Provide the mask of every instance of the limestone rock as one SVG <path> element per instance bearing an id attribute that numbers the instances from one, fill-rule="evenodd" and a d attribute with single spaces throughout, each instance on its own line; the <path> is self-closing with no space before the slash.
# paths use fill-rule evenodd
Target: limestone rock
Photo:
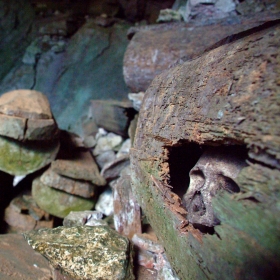
<path id="1" fill-rule="evenodd" d="M 52 116 L 49 103 L 45 95 L 40 92 L 32 90 L 16 90 L 3 94 L 0 98 L 0 121 L 1 125 L 0 130 L 0 135 L 11 137 L 20 140 L 50 140 L 56 138 L 58 135 L 58 129 L 55 121 Z"/>
<path id="2" fill-rule="evenodd" d="M 41 182 L 40 178 L 36 178 L 32 184 L 32 195 L 34 199 L 40 208 L 49 213 L 53 215 L 58 217 L 63 218 L 68 215 L 72 211 L 81 211 L 88 210 L 92 209 L 95 204 L 93 200 L 83 198 L 78 196 L 72 195 L 67 193 L 50 187 L 46 185 Z"/>
<path id="3" fill-rule="evenodd" d="M 9 225 L 8 232 L 18 233 L 34 229 L 45 228 L 53 228 L 53 218 L 50 217 L 50 215 L 38 207 L 32 197 L 27 195 L 20 195 L 12 200 L 9 206 L 5 209 L 4 218 L 5 222 Z"/>
<path id="4" fill-rule="evenodd" d="M 136 111 L 140 111 L 140 108 L 145 94 L 144 92 L 141 92 L 137 93 L 129 93 L 128 95 L 128 99 L 132 101 L 133 105 L 133 107 Z"/>
<path id="5" fill-rule="evenodd" d="M 116 155 L 117 158 L 124 156 L 130 155 L 129 154 L 129 153 L 131 146 L 131 141 L 129 138 L 125 140 L 122 144 L 122 145 L 119 150 L 117 154 Z"/>
<path id="6" fill-rule="evenodd" d="M 118 158 L 113 162 L 111 162 L 105 165 L 101 171 L 101 175 L 108 181 L 110 181 L 119 177 L 122 170 L 129 165 L 129 157 L 127 154 L 126 156 L 122 156 Z"/>
<path id="7" fill-rule="evenodd" d="M 244 31 L 257 26 L 266 20 L 272 19 L 276 19 L 278 16 L 269 13 L 257 15 L 251 18 L 227 18 L 219 23 L 200 26 L 194 24 L 178 23 L 155 25 L 146 27 L 138 28 L 138 32 L 134 31 L 129 33 L 132 38 L 125 53 L 123 68 L 124 78 L 127 85 L 133 92 L 146 91 L 155 76 L 168 69 L 177 62 L 180 58 L 184 57 L 184 61 L 191 59 L 201 54 L 207 48 L 229 35 Z M 230 20 L 234 24 L 229 24 Z"/>
<path id="8" fill-rule="evenodd" d="M 98 167 L 89 151 L 78 151 L 71 154 L 71 159 L 58 159 L 52 162 L 51 167 L 52 171 L 56 172 L 58 174 L 71 178 L 81 180 L 90 181 L 94 184 L 100 186 L 105 185 L 106 182 L 102 176 L 100 175 Z"/>
<path id="9" fill-rule="evenodd" d="M 114 161 L 116 159 L 116 155 L 114 151 L 113 150 L 110 150 L 106 151 L 100 154 L 95 157 L 97 163 L 100 167 L 101 168 L 102 168 L 107 164 Z"/>
<path id="10" fill-rule="evenodd" d="M 45 166 L 54 160 L 58 152 L 59 148 L 59 140 L 47 141 L 24 141 L 26 142 L 17 141 L 11 138 L 0 136 L 0 170 L 8 173 L 12 175 L 19 176 L 28 174 L 40 169 Z"/>
<path id="11" fill-rule="evenodd" d="M 52 275 L 50 267 L 48 261 L 42 256 L 33 250 L 27 243 L 22 234 L 5 234 L 0 236 L 0 279 L 19 280 L 17 279 L 32 280 L 47 280 L 51 279 Z"/>
<path id="12" fill-rule="evenodd" d="M 131 150 L 132 190 L 160 241 L 164 245 L 168 259 L 180 279 L 231 278 L 257 278 L 262 279 L 279 278 L 280 256 L 279 227 L 279 186 L 280 182 L 279 107 L 279 85 L 280 29 L 279 20 L 269 22 L 240 34 L 229 37 L 201 56 L 178 65 L 155 78 L 146 93 L 140 113 L 134 146 Z M 235 145 L 243 147 L 249 166 L 242 169 L 235 182 L 240 187 L 240 193 L 233 194 L 222 190 L 213 200 L 213 209 L 221 223 L 206 230 L 187 222 L 183 206 L 173 204 L 176 194 L 178 200 L 189 189 L 189 172 L 200 158 L 201 150 L 209 146 L 230 146 L 234 149 Z M 204 184 L 201 173 L 197 169 L 196 177 Z M 248 252 L 254 252 L 254 257 Z M 169 188 L 168 183 L 174 188 Z"/>
<path id="13" fill-rule="evenodd" d="M 123 171 L 121 176 L 114 185 L 113 189 L 114 217 L 114 221 L 115 229 L 121 234 L 131 239 L 135 235 L 133 234 L 138 234 L 142 232 L 141 219 L 141 212 L 140 207 L 133 194 L 131 186 L 130 168 L 126 167 Z"/>
<path id="14" fill-rule="evenodd" d="M 46 185 L 53 188 L 61 190 L 67 193 L 87 198 L 93 197 L 95 192 L 95 186 L 91 183 L 87 181 L 77 180 L 67 177 L 58 174 L 51 169 L 53 168 L 50 168 L 44 172 L 40 178 L 41 182 Z"/>
<path id="15" fill-rule="evenodd" d="M 112 190 L 109 188 L 102 193 L 100 195 L 96 203 L 95 208 L 97 210 L 104 214 L 104 215 L 109 216 L 113 214 L 114 213 L 113 204 L 113 197 Z"/>
<path id="16" fill-rule="evenodd" d="M 171 22 L 182 21 L 182 17 L 180 13 L 180 12 L 172 10 L 173 9 L 163 9 L 165 10 L 161 10 L 159 16 L 157 20 L 157 22 Z"/>
<path id="17" fill-rule="evenodd" d="M 63 222 L 63 226 L 67 227 L 82 226 L 87 225 L 94 226 L 107 225 L 105 221 L 102 220 L 103 216 L 102 212 L 96 211 L 72 211 L 64 218 Z"/>
<path id="18" fill-rule="evenodd" d="M 100 154 L 109 150 L 114 150 L 118 149 L 123 141 L 123 139 L 120 135 L 116 135 L 116 134 L 111 132 L 106 135 L 98 138 L 96 147 L 94 148 L 93 153 L 95 156 Z"/>
<path id="19" fill-rule="evenodd" d="M 100 226 L 96 227 L 81 226 L 79 227 L 60 227 L 50 230 L 45 229 L 36 231 L 32 231 L 24 235 L 30 246 L 37 251 L 46 257 L 54 267 L 59 267 L 63 272 L 76 279 L 118 279 L 129 280 L 134 279 L 132 268 L 132 253 L 128 239 L 118 234 L 114 231 L 107 227 Z"/>

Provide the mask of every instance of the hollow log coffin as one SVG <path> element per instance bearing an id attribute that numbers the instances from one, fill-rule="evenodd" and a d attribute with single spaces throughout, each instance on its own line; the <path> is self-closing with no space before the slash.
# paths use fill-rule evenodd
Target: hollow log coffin
<path id="1" fill-rule="evenodd" d="M 218 46 L 198 57 L 180 64 L 156 77 L 146 92 L 140 112 L 134 145 L 131 151 L 132 185 L 133 191 L 150 223 L 164 246 L 169 260 L 180 279 L 280 279 L 280 209 L 279 204 L 280 186 L 280 21 L 272 21 L 250 30 L 227 38 Z M 185 207 L 182 200 L 189 187 L 189 173 L 207 147 L 230 147 L 244 150 L 246 165 L 234 180 L 240 190 L 237 194 L 220 190 L 212 201 L 213 212 L 220 222 L 206 229 L 189 222 Z"/>

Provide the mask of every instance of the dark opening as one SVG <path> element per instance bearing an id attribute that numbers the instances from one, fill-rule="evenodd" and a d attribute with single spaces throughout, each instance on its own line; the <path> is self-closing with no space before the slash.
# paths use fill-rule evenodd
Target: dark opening
<path id="1" fill-rule="evenodd" d="M 189 143 L 178 147 L 173 147 L 169 149 L 170 152 L 169 157 L 170 179 L 170 184 L 173 188 L 172 191 L 177 194 L 181 199 L 186 192 L 190 182 L 189 173 L 194 166 L 197 162 L 203 152 L 201 148 L 198 144 L 193 143 Z"/>

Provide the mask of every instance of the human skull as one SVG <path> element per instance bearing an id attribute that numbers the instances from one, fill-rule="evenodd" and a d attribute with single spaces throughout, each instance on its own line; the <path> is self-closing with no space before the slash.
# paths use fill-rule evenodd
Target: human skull
<path id="1" fill-rule="evenodd" d="M 216 195 L 218 191 L 223 190 L 227 191 L 231 193 L 239 192 L 240 190 L 238 186 L 234 181 L 234 180 L 242 169 L 246 166 L 245 158 L 246 152 L 236 146 L 234 147 L 209 147 L 202 155 L 196 164 L 191 170 L 189 174 L 190 176 L 190 184 L 188 189 L 183 198 L 183 202 L 188 212 L 188 218 L 189 222 L 196 226 L 201 226 L 213 227 L 221 222 L 215 217 L 212 206 L 212 198 Z"/>

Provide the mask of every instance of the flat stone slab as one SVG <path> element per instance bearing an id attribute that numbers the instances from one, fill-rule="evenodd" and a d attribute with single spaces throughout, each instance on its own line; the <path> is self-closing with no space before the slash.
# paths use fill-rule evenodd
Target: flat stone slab
<path id="1" fill-rule="evenodd" d="M 11 137 L 20 140 L 49 140 L 58 137 L 58 127 L 52 115 L 49 103 L 47 98 L 43 93 L 32 90 L 16 90 L 3 94 L 0 98 L 0 135 Z"/>
<path id="2" fill-rule="evenodd" d="M 116 159 L 116 160 L 105 165 L 101 171 L 101 174 L 106 180 L 110 181 L 119 177 L 122 170 L 129 165 L 130 161 L 129 162 L 129 157 L 127 154 L 126 156 L 122 156 Z"/>
<path id="3" fill-rule="evenodd" d="M 94 195 L 95 186 L 90 182 L 86 181 L 72 179 L 64 176 L 62 176 L 56 173 L 50 168 L 48 170 L 44 172 L 40 178 L 41 182 L 44 184 L 53 188 L 61 190 L 67 193 L 76 195 L 87 198 L 93 197 Z"/>
<path id="4" fill-rule="evenodd" d="M 106 184 L 106 180 L 100 175 L 98 167 L 94 160 L 94 159 L 89 151 L 80 151 L 76 152 L 74 156 L 70 159 L 58 159 L 52 162 L 51 169 L 58 174 L 69 177 L 75 179 L 90 181 L 96 185 L 102 186 Z"/>
<path id="5" fill-rule="evenodd" d="M 53 218 L 47 213 L 38 207 L 33 198 L 29 195 L 19 195 L 13 199 L 9 205 L 5 210 L 4 214 L 4 218 L 5 222 L 9 225 L 8 232 L 13 233 L 19 233 L 30 230 L 34 229 L 45 228 L 53 228 Z"/>
<path id="6" fill-rule="evenodd" d="M 95 203 L 92 199 L 87 199 L 64 192 L 50 187 L 42 183 L 40 179 L 36 178 L 32 184 L 32 195 L 34 199 L 40 208 L 49 213 L 57 217 L 63 218 L 68 215 L 72 211 L 81 211 L 88 210 L 92 209 Z"/>
<path id="7" fill-rule="evenodd" d="M 52 279 L 52 275 L 50 267 L 48 261 L 42 256 L 38 253 L 33 250 L 26 242 L 21 234 L 7 234 L 3 235 L 0 235 L 0 279 L 19 280 L 19 279 L 30 280 L 47 280 Z"/>
<path id="8" fill-rule="evenodd" d="M 33 90 L 26 90 L 20 89 L 22 90 L 17 90 L 8 92 L 0 96 L 0 113 L 6 115 L 13 116 L 30 119 L 52 119 L 52 115 L 49 103 L 47 97 L 43 93 Z"/>
<path id="9" fill-rule="evenodd" d="M 98 226 L 94 227 L 82 226 L 76 227 L 59 227 L 51 230 L 47 229 L 35 230 L 24 234 L 24 236 L 30 246 L 47 258 L 54 267 L 59 267 L 66 274 L 76 279 L 110 279 L 114 280 L 119 279 L 127 280 L 134 279 L 132 268 L 132 253 L 129 240 L 106 226 Z"/>

